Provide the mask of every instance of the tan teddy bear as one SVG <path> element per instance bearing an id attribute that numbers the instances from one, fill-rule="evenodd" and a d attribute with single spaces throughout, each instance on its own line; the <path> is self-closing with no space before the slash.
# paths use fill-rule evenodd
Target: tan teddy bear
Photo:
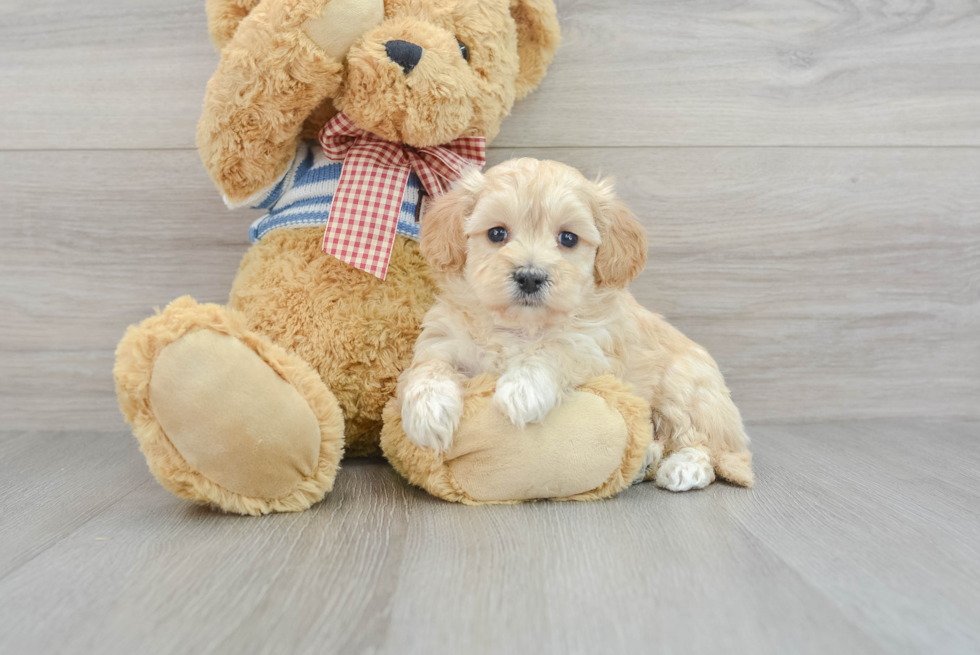
<path id="1" fill-rule="evenodd" d="M 514 101 L 529 93 L 543 77 L 560 39 L 555 6 L 548 0 L 208 0 L 209 28 L 222 59 L 207 91 L 197 137 L 201 158 L 229 206 L 259 206 L 269 212 L 251 228 L 252 245 L 242 261 L 227 306 L 203 305 L 186 296 L 127 332 L 118 349 L 115 376 L 120 404 L 158 481 L 178 496 L 244 514 L 302 510 L 321 499 L 332 487 L 342 455 L 378 454 L 383 410 L 410 358 L 423 315 L 433 302 L 435 281 L 418 248 L 419 215 L 428 195 L 447 190 L 461 165 L 482 164 L 482 142 L 494 138 Z M 495 502 L 542 497 L 604 497 L 626 487 L 639 470 L 652 439 L 647 408 L 614 379 L 599 379 L 542 425 L 534 439 L 485 415 L 492 380 L 474 379 L 455 455 L 419 452 L 394 429 L 386 436 L 387 454 L 405 476 L 444 498 L 469 502 Z M 371 213 L 385 228 L 356 228 L 356 248 L 348 252 L 351 220 Z M 601 444 L 610 455 L 600 462 L 568 444 Z M 376 164 L 389 155 L 403 163 L 389 167 Z"/>

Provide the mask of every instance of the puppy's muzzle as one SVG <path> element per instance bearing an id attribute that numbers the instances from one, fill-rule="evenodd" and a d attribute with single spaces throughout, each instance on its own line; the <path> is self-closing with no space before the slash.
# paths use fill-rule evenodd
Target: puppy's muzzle
<path id="1" fill-rule="evenodd" d="M 549 284 L 549 276 L 542 270 L 532 267 L 522 267 L 514 271 L 512 278 L 517 288 L 522 299 L 533 299 L 541 295 Z"/>

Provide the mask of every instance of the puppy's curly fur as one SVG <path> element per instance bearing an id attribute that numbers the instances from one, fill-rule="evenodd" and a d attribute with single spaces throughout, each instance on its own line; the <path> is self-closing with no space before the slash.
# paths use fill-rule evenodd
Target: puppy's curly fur
<path id="1" fill-rule="evenodd" d="M 441 294 L 425 317 L 411 367 L 401 376 L 399 387 L 405 433 L 419 446 L 448 451 L 462 412 L 462 381 L 485 372 L 499 377 L 493 402 L 517 426 L 541 421 L 567 392 L 595 377 L 610 372 L 632 385 L 636 395 L 649 400 L 657 434 L 667 454 L 657 470 L 645 472 L 661 486 L 676 491 L 705 487 L 718 475 L 747 486 L 752 483 L 747 435 L 718 368 L 710 354 L 659 317 L 640 306 L 625 287 L 645 266 L 647 243 L 643 229 L 613 191 L 611 181 L 589 182 L 576 170 L 556 162 L 519 159 L 500 164 L 485 175 L 471 170 L 454 190 L 436 201 L 424 220 L 421 249 L 438 276 Z"/>

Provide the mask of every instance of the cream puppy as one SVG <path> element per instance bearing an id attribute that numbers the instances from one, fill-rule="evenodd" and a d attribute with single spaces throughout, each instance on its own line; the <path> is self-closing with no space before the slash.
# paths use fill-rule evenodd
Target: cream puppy
<path id="1" fill-rule="evenodd" d="M 656 484 L 674 491 L 702 488 L 713 482 L 718 459 L 737 452 L 747 456 L 748 437 L 712 356 L 659 317 L 640 306 L 625 287 L 645 266 L 647 243 L 643 228 L 614 194 L 611 181 L 592 183 L 572 168 L 555 162 L 519 158 L 494 167 L 484 175 L 474 169 L 467 173 L 454 190 L 435 201 L 423 221 L 421 249 L 439 277 L 441 293 L 424 320 L 411 367 L 403 373 L 399 385 L 403 423 L 408 437 L 421 447 L 448 451 L 463 410 L 462 381 L 483 372 L 499 376 L 493 403 L 517 426 L 541 421 L 565 394 L 596 376 L 610 372 L 633 385 L 634 393 L 649 400 L 657 436 L 666 454 L 655 474 Z"/>

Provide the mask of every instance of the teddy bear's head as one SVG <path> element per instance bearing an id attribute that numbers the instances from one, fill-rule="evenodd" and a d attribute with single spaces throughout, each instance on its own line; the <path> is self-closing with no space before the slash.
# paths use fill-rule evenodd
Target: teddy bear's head
<path id="1" fill-rule="evenodd" d="M 553 0 L 383 0 L 383 20 L 380 15 L 382 0 L 376 0 L 378 15 L 369 28 L 351 37 L 345 60 L 343 81 L 332 100 L 333 107 L 346 113 L 357 125 L 386 139 L 418 147 L 444 144 L 460 136 L 484 136 L 489 140 L 495 136 L 514 102 L 532 90 L 541 81 L 559 43 L 559 27 Z M 255 0 L 209 0 L 209 18 L 212 37 L 218 45 L 230 38 L 236 24 L 256 4 Z M 370 4 L 371 0 L 331 0 L 321 16 L 307 21 L 305 31 L 315 43 L 330 46 L 341 21 L 329 15 L 341 11 L 341 2 Z M 211 10 L 220 5 L 222 13 Z"/>

